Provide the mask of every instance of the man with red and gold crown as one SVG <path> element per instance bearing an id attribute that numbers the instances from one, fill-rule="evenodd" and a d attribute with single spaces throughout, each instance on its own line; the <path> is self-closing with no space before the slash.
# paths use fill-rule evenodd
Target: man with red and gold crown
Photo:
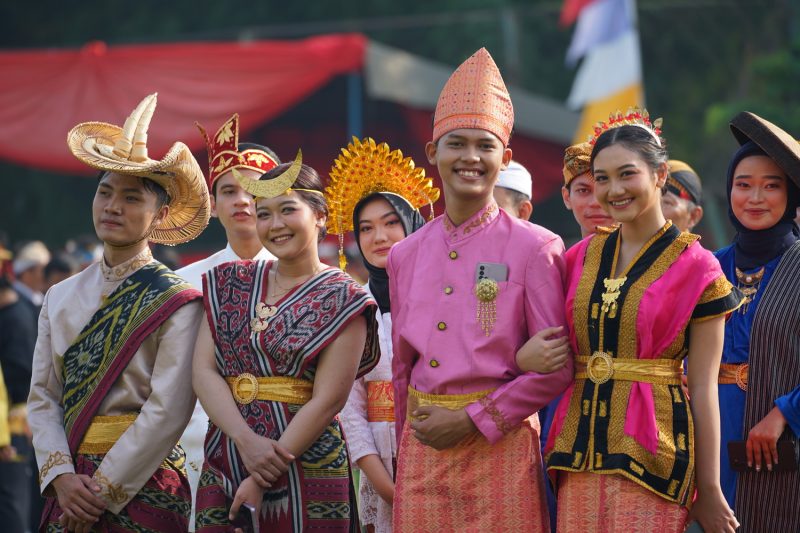
<path id="1" fill-rule="evenodd" d="M 209 161 L 208 188 L 210 196 L 211 216 L 218 218 L 225 231 L 227 244 L 225 248 L 205 258 L 180 269 L 176 272 L 198 289 L 202 290 L 201 276 L 219 264 L 242 260 L 269 260 L 274 258 L 261 244 L 256 231 L 255 202 L 253 196 L 242 188 L 231 172 L 236 168 L 241 175 L 254 180 L 278 165 L 280 161 L 274 152 L 265 146 L 253 143 L 239 143 L 239 114 L 234 114 L 221 126 L 213 137 L 209 137 L 204 128 L 196 124 L 206 142 Z M 208 417 L 198 401 L 190 422 L 181 438 L 181 443 L 187 454 L 187 471 L 192 490 L 192 498 L 194 503 L 204 456 L 203 444 L 208 426 Z M 190 530 L 194 530 L 194 512 L 191 513 Z"/>
<path id="2" fill-rule="evenodd" d="M 537 411 L 562 392 L 571 380 L 573 367 L 569 352 L 541 359 L 536 372 L 521 372 L 514 356 L 525 341 L 543 328 L 555 333 L 565 325 L 563 243 L 559 237 L 546 229 L 515 218 L 499 209 L 492 195 L 500 171 L 508 166 L 512 155 L 508 145 L 513 125 L 513 106 L 499 71 L 488 52 L 482 48 L 457 69 L 443 89 L 436 107 L 432 141 L 425 146 L 429 162 L 437 167 L 445 189 L 445 213 L 393 247 L 387 264 L 393 305 L 393 375 L 397 432 L 400 437 L 393 520 L 395 531 L 549 531 L 539 445 Z"/>

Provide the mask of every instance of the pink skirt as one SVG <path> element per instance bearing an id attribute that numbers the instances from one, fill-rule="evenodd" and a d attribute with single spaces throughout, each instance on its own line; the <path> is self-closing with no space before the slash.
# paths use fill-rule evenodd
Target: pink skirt
<path id="1" fill-rule="evenodd" d="M 686 526 L 688 509 L 677 504 L 664 499 L 634 482 L 617 475 L 606 474 L 558 472 L 557 506 L 557 533 L 614 533 L 618 532 L 631 533 L 682 533 Z"/>
<path id="2" fill-rule="evenodd" d="M 451 449 L 439 451 L 422 444 L 412 435 L 408 421 L 404 428 L 399 450 L 393 513 L 393 527 L 395 532 L 457 532 L 524 531 L 539 533 L 549 533 L 549 521 L 544 488 L 537 428 L 539 419 L 534 415 L 519 428 L 508 434 L 499 442 L 492 445 L 480 434 L 475 434 Z"/>

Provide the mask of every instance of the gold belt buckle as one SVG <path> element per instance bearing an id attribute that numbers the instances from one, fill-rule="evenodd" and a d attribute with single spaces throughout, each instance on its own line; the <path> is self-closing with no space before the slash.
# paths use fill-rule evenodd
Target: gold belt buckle
<path id="1" fill-rule="evenodd" d="M 253 374 L 247 373 L 243 373 L 235 378 L 232 389 L 233 396 L 236 402 L 242 405 L 245 405 L 253 402 L 257 398 L 259 386 L 257 378 Z M 242 389 L 242 385 L 249 384 L 252 390 L 247 391 Z"/>
<path id="2" fill-rule="evenodd" d="M 600 351 L 595 351 L 589 359 L 586 366 L 586 372 L 589 379 L 594 383 L 599 385 L 605 383 L 611 379 L 614 373 L 613 360 L 610 354 Z"/>
<path id="3" fill-rule="evenodd" d="M 747 391 L 748 383 L 747 385 L 748 376 L 749 364 L 745 363 L 738 366 L 736 372 L 735 381 L 738 387 L 743 391 Z"/>

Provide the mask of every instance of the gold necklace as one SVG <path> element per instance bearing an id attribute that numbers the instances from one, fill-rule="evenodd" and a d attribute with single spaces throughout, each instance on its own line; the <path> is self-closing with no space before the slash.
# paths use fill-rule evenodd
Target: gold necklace
<path id="1" fill-rule="evenodd" d="M 275 284 L 278 288 L 282 290 L 282 294 L 284 294 L 298 286 L 304 283 L 313 277 L 317 274 L 323 269 L 322 265 L 316 266 L 313 272 L 299 282 L 294 284 L 287 288 L 281 285 L 277 277 L 279 273 L 276 265 L 273 275 Z"/>
<path id="2" fill-rule="evenodd" d="M 750 303 L 753 301 L 758 291 L 765 272 L 765 267 L 761 267 L 758 271 L 750 274 L 746 274 L 737 267 L 735 267 L 735 272 L 737 280 L 737 287 L 745 296 L 743 303 L 738 309 L 742 314 L 746 314 Z"/>
<path id="3" fill-rule="evenodd" d="M 627 280 L 627 275 L 632 267 L 636 264 L 641 257 L 651 246 L 658 239 L 672 226 L 672 222 L 668 220 L 663 227 L 653 235 L 637 253 L 618 277 L 611 277 L 604 278 L 603 282 L 605 289 L 601 296 L 602 300 L 601 310 L 610 318 L 615 319 L 618 305 L 617 301 L 621 293 L 621 289 Z M 616 271 L 620 248 L 621 240 L 621 232 L 616 241 L 614 256 L 611 268 L 611 276 L 613 276 Z"/>

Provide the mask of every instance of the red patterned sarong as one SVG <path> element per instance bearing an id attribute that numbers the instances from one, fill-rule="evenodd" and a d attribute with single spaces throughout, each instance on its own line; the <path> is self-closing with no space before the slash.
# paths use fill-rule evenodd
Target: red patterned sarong
<path id="1" fill-rule="evenodd" d="M 619 475 L 605 474 L 559 472 L 557 529 L 558 533 L 576 532 L 585 533 L 614 533 L 618 532 L 633 533 L 680 533 L 684 531 L 688 514 L 688 509 L 661 497 L 649 490 Z"/>
<path id="2" fill-rule="evenodd" d="M 106 511 L 92 529 L 92 533 L 128 533 L 148 531 L 156 531 L 160 533 L 185 533 L 188 529 L 191 506 L 191 492 L 185 472 L 185 455 L 181 447 L 176 447 L 136 495 L 117 515 Z M 53 498 L 53 503 L 48 506 L 49 511 L 43 516 L 40 531 L 51 533 L 61 533 L 67 531 L 60 525 L 59 520 L 63 512 L 57 501 Z M 91 455 L 77 454 L 75 464 L 76 474 L 84 474 L 91 477 L 103 459 L 103 455 Z"/>
<path id="3" fill-rule="evenodd" d="M 454 532 L 525 531 L 537 533 L 549 532 L 549 521 L 544 489 L 538 431 L 538 418 L 535 414 L 493 446 L 480 434 L 475 434 L 451 449 L 439 451 L 420 443 L 412 434 L 408 420 L 405 424 L 398 454 L 398 466 L 393 513 L 393 527 L 395 532 Z"/>

